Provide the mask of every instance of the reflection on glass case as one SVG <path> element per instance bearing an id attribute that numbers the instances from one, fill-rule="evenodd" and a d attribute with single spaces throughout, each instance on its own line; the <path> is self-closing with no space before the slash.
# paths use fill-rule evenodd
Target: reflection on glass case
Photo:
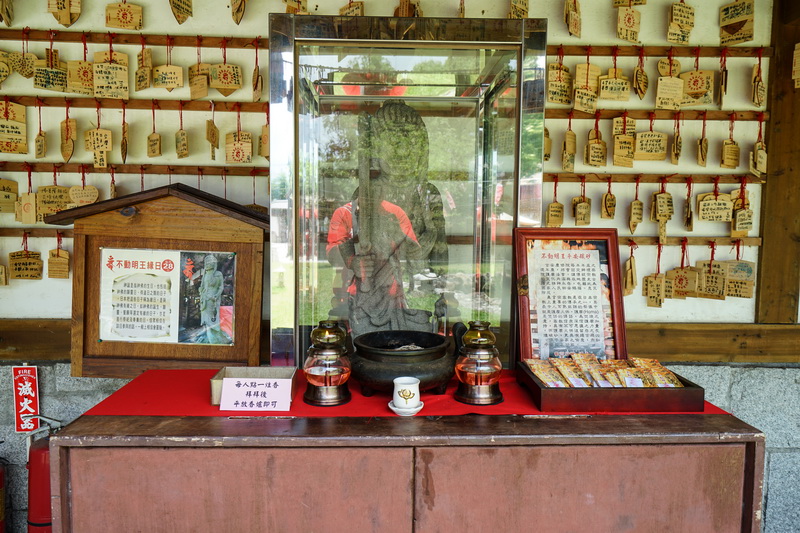
<path id="1" fill-rule="evenodd" d="M 350 339 L 365 333 L 384 330 L 415 330 L 446 334 L 457 321 L 484 320 L 496 327 L 497 346 L 507 366 L 514 341 L 512 233 L 514 226 L 537 226 L 541 217 L 542 148 L 546 20 L 383 18 L 270 15 L 271 200 L 270 321 L 273 358 L 293 358 L 307 350 L 310 330 L 322 320 L 336 320 L 347 329 Z"/>

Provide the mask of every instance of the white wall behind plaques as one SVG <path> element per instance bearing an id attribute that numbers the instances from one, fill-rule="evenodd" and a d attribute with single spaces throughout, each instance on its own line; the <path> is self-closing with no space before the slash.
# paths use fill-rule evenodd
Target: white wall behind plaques
<path id="1" fill-rule="evenodd" d="M 241 25 L 233 23 L 227 1 L 194 0 L 194 16 L 181 26 L 175 21 L 167 2 L 138 2 L 145 7 L 143 34 L 266 38 L 268 13 L 286 11 L 281 0 L 249 0 Z M 211 112 L 184 111 L 184 128 L 189 133 L 190 157 L 178 160 L 173 143 L 179 120 L 178 111 L 157 111 L 157 130 L 163 138 L 162 157 L 147 158 L 145 140 L 152 130 L 150 110 L 127 110 L 130 138 L 127 163 L 136 165 L 163 164 L 225 166 L 223 150 L 217 152 L 217 161 L 210 161 L 204 126 Z M 728 135 L 728 121 L 708 121 L 707 130 L 711 154 L 705 170 L 694 164 L 694 143 L 700 132 L 701 121 L 685 121 L 682 125 L 684 153 L 679 167 L 666 162 L 636 162 L 633 169 L 610 166 L 599 169 L 576 163 L 576 173 L 587 174 L 594 172 L 665 174 L 747 173 L 744 162 L 758 131 L 756 122 L 737 122 L 734 135 L 742 150 L 742 165 L 735 171 L 719 169 L 719 145 Z M 624 300 L 628 321 L 652 321 L 753 322 L 754 300 L 668 300 L 661 309 L 647 308 L 639 290 Z M 71 314 L 71 280 L 45 279 L 38 281 L 13 280 L 7 287 L 0 287 L 0 318 L 69 318 Z M 531 2 L 530 16 L 549 18 L 549 45 L 629 45 L 615 37 L 616 13 L 609 0 L 582 0 L 583 30 L 581 38 L 570 37 L 563 22 L 563 0 Z M 17 1 L 13 29 L 104 32 L 104 2 L 84 2 L 82 15 L 72 27 L 63 29 L 47 11 L 45 1 Z M 594 199 L 593 226 L 608 225 L 619 228 L 622 258 L 627 259 L 627 207 L 635 192 L 632 183 L 614 183 L 611 188 L 617 197 L 617 219 L 609 224 L 599 217 L 599 203 L 606 184 L 588 184 L 586 193 Z M 718 9 L 728 1 L 689 0 L 696 10 L 696 22 L 690 45 L 719 47 Z M 665 36 L 670 0 L 652 0 L 638 8 L 642 14 L 641 44 L 652 46 L 669 46 Z M 749 74 L 756 58 L 729 58 L 730 93 L 725 110 L 756 110 L 749 101 Z M 202 190 L 245 204 L 253 202 L 253 181 L 250 176 L 229 176 L 225 187 L 219 176 L 206 176 L 199 185 Z M 212 90 L 210 100 L 250 101 L 254 50 L 227 50 L 228 62 L 243 66 L 244 87 L 226 99 Z M 48 136 L 48 156 L 36 162 L 62 163 L 58 147 L 58 125 L 64 118 L 64 107 L 43 108 L 42 125 Z M 769 46 L 772 1 L 756 0 L 755 41 L 739 46 Z M 642 103 L 636 96 L 624 103 L 601 102 L 601 108 L 647 110 L 654 106 L 657 57 L 651 57 L 646 64 L 652 87 Z M 31 81 L 13 73 L 2 85 L 0 95 L 37 95 L 41 97 L 78 96 L 33 89 Z M 466 0 L 467 17 L 505 18 L 509 2 L 490 0 Z M 117 109 L 102 110 L 102 127 L 111 129 L 115 140 L 109 164 L 120 164 L 121 111 Z M 568 121 L 554 119 L 546 121 L 553 141 L 553 159 L 544 167 L 546 172 L 559 172 L 560 143 Z M 426 17 L 453 17 L 458 13 L 459 0 L 420 0 Z M 131 94 L 134 99 L 189 100 L 189 86 L 169 92 L 153 88 Z M 668 235 L 674 237 L 685 235 L 680 222 L 685 186 L 669 184 L 678 212 L 668 226 Z M 641 246 L 636 252 L 640 277 L 655 271 L 655 246 Z M 367 16 L 391 16 L 398 0 L 365 0 Z M 309 11 L 333 16 L 348 0 L 309 0 Z M 242 128 L 257 137 L 265 120 L 264 112 L 241 113 Z M 727 224 L 697 221 L 692 236 L 725 236 Z M 140 191 L 139 174 L 116 174 L 119 195 Z M 198 61 L 195 47 L 175 47 L 171 62 L 185 67 Z M 79 132 L 96 125 L 96 110 L 71 108 L 70 117 L 79 120 Z M 81 44 L 54 43 L 64 61 L 84 58 Z M 4 237 L 0 239 L 0 263 L 7 264 L 7 254 L 22 248 L 20 237 Z M 236 129 L 236 113 L 217 111 L 215 119 L 222 135 Z M 108 199 L 109 174 L 89 172 L 86 183 L 99 187 L 102 199 Z M 662 256 L 662 272 L 680 264 L 680 247 L 665 247 Z M 573 127 L 577 135 L 580 155 L 593 120 L 573 120 Z M 45 254 L 57 246 L 54 238 L 30 238 L 29 249 Z M 559 183 L 559 199 L 562 203 L 579 194 L 579 183 Z M 113 47 L 129 54 L 131 88 L 139 44 Z M 91 153 L 84 151 L 80 136 L 71 162 L 91 165 Z M 256 178 L 256 203 L 268 203 L 266 178 Z M 37 108 L 28 107 L 29 144 L 38 130 Z M 203 62 L 222 62 L 222 51 L 217 48 L 202 48 Z M 51 171 L 32 175 L 32 189 L 53 183 Z M 145 175 L 147 189 L 168 184 L 168 175 Z M 708 259 L 709 249 L 694 245 L 689 250 L 691 261 Z M 760 186 L 749 185 L 756 221 L 759 217 Z M 0 177 L 18 180 L 21 191 L 27 188 L 27 175 L 0 171 Z M 71 186 L 80 184 L 80 174 L 62 173 L 58 184 Z M 636 236 L 656 235 L 656 225 L 646 221 L 637 228 Z M 153 46 L 153 57 L 155 65 L 166 63 L 166 47 Z M 32 155 L 0 154 L 0 161 L 34 161 Z M 701 58 L 700 68 L 718 71 L 719 58 Z M 630 74 L 637 61 L 635 57 L 619 58 L 618 65 Z M 21 228 L 10 214 L 0 214 L 0 227 Z M 658 184 L 641 184 L 640 197 L 646 203 Z M 266 82 L 269 52 L 260 50 L 259 63 Z M 673 121 L 656 121 L 654 129 L 672 134 Z M 19 51 L 20 41 L 0 41 L 0 50 Z M 605 72 L 613 65 L 608 56 L 591 59 Z M 197 186 L 197 175 L 175 176 L 171 180 Z M 30 50 L 42 57 L 47 42 L 30 42 Z M 607 142 L 611 137 L 611 121 L 601 121 L 600 128 Z M 745 248 L 742 258 L 755 261 L 759 251 L 755 248 Z M 719 260 L 733 257 L 730 249 L 720 247 L 715 255 Z M 94 52 L 108 50 L 107 45 L 88 44 L 89 60 Z M 586 58 L 568 55 L 564 63 L 572 68 Z M 694 184 L 695 193 L 712 191 L 711 184 Z M 544 202 L 552 199 L 552 183 L 544 185 Z M 680 58 L 684 71 L 693 68 L 693 58 Z M 269 166 L 265 159 L 254 155 L 254 166 Z M 66 238 L 64 248 L 72 252 L 72 241 Z M 769 62 L 765 58 L 762 64 L 767 79 Z M 564 226 L 573 226 L 573 219 L 567 215 Z M 724 193 L 736 186 L 730 184 L 720 187 Z M 650 127 L 645 120 L 639 122 L 639 129 Z M 757 226 L 750 236 L 759 236 Z"/>

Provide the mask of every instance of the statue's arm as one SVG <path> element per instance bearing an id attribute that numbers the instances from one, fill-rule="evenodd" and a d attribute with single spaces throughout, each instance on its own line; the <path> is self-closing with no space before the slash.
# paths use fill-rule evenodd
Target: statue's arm
<path id="1" fill-rule="evenodd" d="M 431 183 L 427 183 L 418 200 L 421 206 L 422 216 L 421 224 L 417 226 L 418 247 L 405 249 L 410 259 L 430 259 L 440 267 L 447 263 L 448 255 L 444 214 L 442 197 L 437 187 Z"/>
<path id="2" fill-rule="evenodd" d="M 355 254 L 355 245 L 353 241 L 352 228 L 352 214 L 349 206 L 344 206 L 335 210 L 332 216 L 328 233 L 326 251 L 328 259 L 333 266 L 349 268 Z"/>
<path id="3" fill-rule="evenodd" d="M 224 286 L 224 277 L 221 272 L 217 271 L 214 275 L 214 299 L 220 299 L 223 292 Z"/>

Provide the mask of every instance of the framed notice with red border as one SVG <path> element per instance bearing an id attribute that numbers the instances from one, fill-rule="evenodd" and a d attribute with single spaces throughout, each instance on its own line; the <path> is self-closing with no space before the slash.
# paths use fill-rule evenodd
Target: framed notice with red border
<path id="1" fill-rule="evenodd" d="M 627 359 L 618 242 L 616 229 L 516 228 L 515 233 L 515 248 L 518 306 L 520 328 L 519 351 L 521 360 L 568 356 L 573 353 L 587 353 L 596 355 L 600 359 Z"/>

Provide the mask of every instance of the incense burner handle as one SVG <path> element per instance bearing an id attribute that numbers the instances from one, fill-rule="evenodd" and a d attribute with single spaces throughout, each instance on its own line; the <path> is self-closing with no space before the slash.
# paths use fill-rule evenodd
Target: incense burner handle
<path id="1" fill-rule="evenodd" d="M 468 331 L 468 327 L 462 322 L 458 322 L 452 326 L 452 333 L 455 343 L 455 349 L 454 354 L 456 357 L 461 353 L 461 349 L 463 346 L 463 338 L 464 334 Z"/>

